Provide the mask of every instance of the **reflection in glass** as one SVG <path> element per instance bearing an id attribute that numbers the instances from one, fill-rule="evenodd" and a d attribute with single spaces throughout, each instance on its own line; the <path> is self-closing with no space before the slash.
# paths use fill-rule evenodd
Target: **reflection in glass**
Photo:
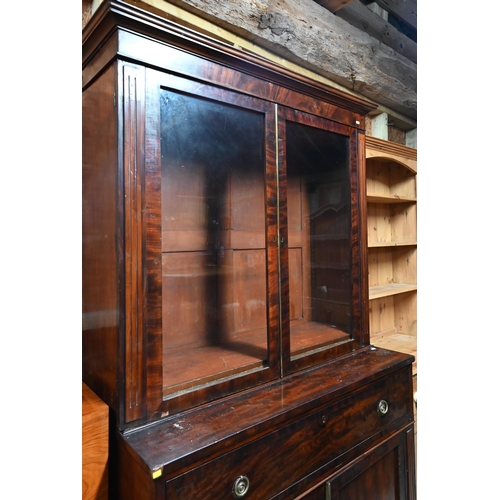
<path id="1" fill-rule="evenodd" d="M 163 89 L 161 96 L 162 214 L 162 266 L 163 336 L 164 362 L 164 383 L 170 393 L 177 393 L 247 370 L 264 366 L 267 355 L 266 263 L 265 236 L 265 198 L 264 175 L 265 169 L 264 116 L 260 113 Z"/>
<path id="2" fill-rule="evenodd" d="M 351 332 L 351 310 L 350 203 L 348 145 L 348 138 L 328 131 L 287 121 L 286 135 L 288 230 L 288 253 L 289 257 L 291 356 L 349 339 Z"/>

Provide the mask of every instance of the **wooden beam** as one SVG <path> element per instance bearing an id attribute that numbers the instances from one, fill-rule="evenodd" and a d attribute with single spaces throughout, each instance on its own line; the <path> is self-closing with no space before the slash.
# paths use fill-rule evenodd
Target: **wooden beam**
<path id="1" fill-rule="evenodd" d="M 392 14 L 403 21 L 411 27 L 416 30 L 417 28 L 417 0 L 375 0 L 378 5 Z"/>
<path id="2" fill-rule="evenodd" d="M 417 67 L 415 63 L 322 7 L 313 0 L 295 0 L 291 2 L 276 0 L 262 0 L 258 2 L 247 0 L 226 0 L 220 3 L 209 0 L 169 0 L 169 2 L 270 51 L 290 61 L 333 81 L 362 96 L 416 120 L 417 112 Z M 161 3 L 155 2 L 159 8 Z"/>
<path id="3" fill-rule="evenodd" d="M 367 3 L 363 0 L 360 1 L 370 10 L 376 14 L 380 17 L 385 21 L 388 21 L 388 12 L 380 7 L 375 1 L 370 2 L 372 3 Z"/>
<path id="4" fill-rule="evenodd" d="M 336 15 L 373 37 L 417 64 L 417 43 L 398 31 L 398 30 L 358 0 L 354 1 L 336 13 Z"/>

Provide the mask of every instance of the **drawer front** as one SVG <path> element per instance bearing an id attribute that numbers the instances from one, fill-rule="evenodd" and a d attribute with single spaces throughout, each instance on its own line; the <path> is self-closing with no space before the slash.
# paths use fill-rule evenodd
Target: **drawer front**
<path id="1" fill-rule="evenodd" d="M 411 415 L 410 371 L 404 370 L 386 377 L 351 395 L 295 421 L 256 440 L 166 482 L 166 500 L 199 498 L 219 500 L 223 498 L 243 498 L 247 500 L 261 500 L 270 498 L 316 470 L 399 419 Z"/>

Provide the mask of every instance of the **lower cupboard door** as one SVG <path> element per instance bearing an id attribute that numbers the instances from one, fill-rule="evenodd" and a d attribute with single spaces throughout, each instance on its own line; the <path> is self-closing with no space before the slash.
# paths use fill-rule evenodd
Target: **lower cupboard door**
<path id="1" fill-rule="evenodd" d="M 325 485 L 325 494 L 320 496 L 328 500 L 415 500 L 414 461 L 413 426 L 402 431 L 386 440 L 361 457 L 342 469 L 328 480 Z"/>

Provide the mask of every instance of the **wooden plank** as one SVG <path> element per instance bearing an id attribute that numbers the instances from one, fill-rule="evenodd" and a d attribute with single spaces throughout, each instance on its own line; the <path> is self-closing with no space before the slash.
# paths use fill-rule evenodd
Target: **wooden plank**
<path id="1" fill-rule="evenodd" d="M 366 145 L 367 151 L 383 153 L 387 155 L 399 157 L 403 160 L 412 160 L 416 162 L 417 158 L 417 149 L 397 143 L 380 139 L 372 136 L 366 136 Z M 415 167 L 415 174 L 416 172 L 416 165 Z"/>
<path id="2" fill-rule="evenodd" d="M 392 251 L 393 257 L 393 264 L 394 268 L 393 273 L 395 283 L 408 283 L 417 284 L 417 274 L 416 270 L 417 266 L 417 248 L 416 247 L 397 248 Z"/>
<path id="3" fill-rule="evenodd" d="M 389 122 L 388 127 L 388 140 L 394 142 L 399 143 L 405 145 L 406 143 L 405 131 L 397 126 L 394 125 L 394 122 Z"/>
<path id="4" fill-rule="evenodd" d="M 372 197 L 371 201 L 387 203 L 395 203 L 404 200 L 414 202 L 416 201 L 416 177 L 414 173 L 404 165 L 397 161 L 382 157 L 378 158 L 374 157 L 369 159 L 366 166 L 367 170 L 366 189 L 367 195 Z"/>
<path id="5" fill-rule="evenodd" d="M 310 370 L 303 371 L 263 387 L 258 387 L 192 410 L 147 427 L 137 432 L 130 432 L 123 437 L 138 457 L 151 471 L 162 470 L 162 483 L 172 471 L 205 459 L 209 456 L 215 457 L 279 426 L 322 405 L 334 397 L 339 401 L 347 392 L 351 393 L 385 374 L 399 372 L 403 378 L 409 375 L 406 371 L 411 361 L 406 354 L 386 351 L 379 349 L 373 351 L 368 349 L 350 356 L 341 357 L 334 363 L 327 363 Z"/>
<path id="6" fill-rule="evenodd" d="M 397 195 L 393 195 L 383 196 L 367 193 L 367 202 L 386 204 L 403 203 L 413 202 L 417 202 L 415 197 L 400 197 Z"/>
<path id="7" fill-rule="evenodd" d="M 411 27 L 416 30 L 417 28 L 417 0 L 375 0 L 378 5 L 382 8 L 395 16 L 403 21 Z"/>
<path id="8" fill-rule="evenodd" d="M 387 160 L 393 160 L 401 164 L 410 170 L 412 173 L 417 174 L 417 160 L 409 159 L 389 151 L 381 151 L 377 149 L 366 149 L 366 159 L 377 158 L 375 159 L 383 158 Z"/>
<path id="9" fill-rule="evenodd" d="M 372 300 L 384 297 L 408 292 L 417 290 L 417 284 L 397 283 L 392 283 L 385 285 L 381 285 L 370 287 L 369 295 L 369 299 Z"/>
<path id="10" fill-rule="evenodd" d="M 388 296 L 375 300 L 370 300 L 369 305 L 369 326 L 371 338 L 372 338 L 374 334 L 381 332 L 388 332 L 397 333 L 397 330 L 395 326 L 394 311 L 394 296 Z"/>
<path id="11" fill-rule="evenodd" d="M 415 377 L 417 373 L 417 337 L 412 335 L 396 333 L 393 331 L 387 332 L 382 332 L 372 335 L 371 340 L 374 346 L 399 352 L 412 355 L 416 358 L 412 366 L 412 373 Z"/>
<path id="12" fill-rule="evenodd" d="M 366 6 L 362 4 L 360 0 L 356 0 L 336 13 L 336 15 L 388 46 L 400 54 L 417 63 L 417 43 L 401 33 L 393 26 Z M 328 8 L 326 4 L 322 6 Z"/>
<path id="13" fill-rule="evenodd" d="M 417 241 L 416 228 L 416 204 L 412 203 L 402 204 L 383 204 L 371 203 L 368 208 L 367 224 L 368 232 L 368 241 L 370 247 L 385 246 L 396 246 L 401 243 L 406 246 L 410 243 L 413 244 Z"/>
<path id="14" fill-rule="evenodd" d="M 398 242 L 391 242 L 393 241 L 385 242 L 369 242 L 368 247 L 371 248 L 399 247 L 414 246 L 418 245 L 416 240 L 408 240 L 410 241 Z"/>
<path id="15" fill-rule="evenodd" d="M 267 355 L 267 328 L 257 328 L 250 331 L 233 336 L 225 343 L 221 345 L 203 345 L 194 343 L 190 345 L 183 346 L 183 349 L 172 349 L 167 354 L 169 362 L 164 364 L 163 370 L 164 378 L 169 383 L 169 387 L 164 389 L 164 396 L 169 396 L 176 393 L 220 379 L 222 375 L 226 377 L 234 376 L 246 370 L 264 368 Z M 295 355 L 325 346 L 330 346 L 349 339 L 349 335 L 345 332 L 328 324 L 304 321 L 295 321 L 291 324 L 293 348 L 293 355 Z"/>
<path id="16" fill-rule="evenodd" d="M 170 0 L 170 3 L 201 17 L 205 20 L 261 47 L 304 69 L 315 73 L 413 119 L 417 117 L 417 68 L 414 62 L 378 41 L 367 33 L 352 25 L 311 0 L 296 0 L 292 2 L 273 2 L 272 4 L 237 0 L 227 0 L 223 3 L 204 0 Z"/>
<path id="17" fill-rule="evenodd" d="M 391 241 L 398 242 L 402 242 L 413 241 L 417 239 L 416 232 L 416 216 L 417 208 L 415 203 L 410 203 L 406 204 L 390 204 L 391 212 L 391 226 L 392 236 Z"/>
<path id="18" fill-rule="evenodd" d="M 385 249 L 374 249 L 369 252 L 369 288 L 386 285 L 394 282 L 393 275 L 393 270 L 392 251 Z"/>
<path id="19" fill-rule="evenodd" d="M 107 500 L 108 496 L 108 458 L 109 448 L 108 444 L 109 422 L 109 407 L 84 383 L 82 383 L 82 500 Z"/>
<path id="20" fill-rule="evenodd" d="M 395 314 L 396 325 L 398 332 L 410 335 L 417 336 L 417 293 L 408 293 L 394 296 Z"/>

